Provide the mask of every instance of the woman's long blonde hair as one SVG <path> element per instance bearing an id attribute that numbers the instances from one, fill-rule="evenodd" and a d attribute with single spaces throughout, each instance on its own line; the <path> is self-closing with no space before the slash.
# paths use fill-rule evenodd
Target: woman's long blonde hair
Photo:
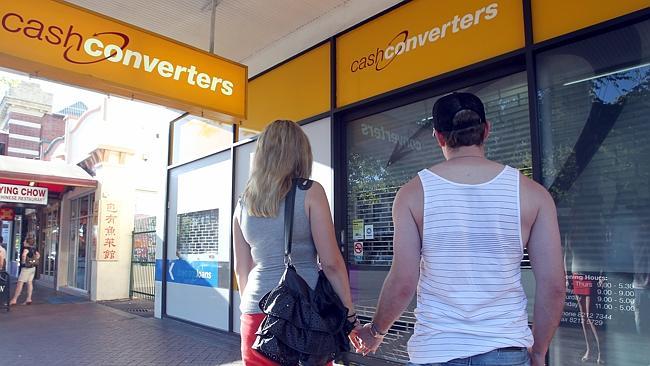
<path id="1" fill-rule="evenodd" d="M 279 203 L 289 192 L 293 178 L 303 178 L 308 179 L 311 175 L 313 159 L 311 148 L 308 138 L 299 125 L 291 121 L 285 120 L 276 120 L 265 128 L 258 139 L 253 162 L 252 174 L 242 195 L 242 200 L 246 207 L 249 215 L 259 217 L 276 217 L 278 213 Z"/>

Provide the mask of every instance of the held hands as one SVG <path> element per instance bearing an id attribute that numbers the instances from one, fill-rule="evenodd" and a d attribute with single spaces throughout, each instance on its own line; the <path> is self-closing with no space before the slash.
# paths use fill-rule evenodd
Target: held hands
<path id="1" fill-rule="evenodd" d="M 359 337 L 359 331 L 364 327 L 357 321 L 354 327 L 348 336 L 349 339 L 356 352 L 362 347 L 361 339 Z"/>
<path id="2" fill-rule="evenodd" d="M 351 334 L 351 338 L 354 332 L 356 340 L 352 342 L 354 346 L 357 353 L 361 353 L 365 356 L 369 353 L 375 353 L 381 344 L 383 340 L 384 336 L 372 330 L 372 323 L 369 323 L 362 327 L 358 326 Z"/>
<path id="3" fill-rule="evenodd" d="M 358 336 L 358 332 L 362 327 L 360 322 L 357 317 L 356 313 L 352 313 L 354 314 L 348 316 L 348 322 L 351 329 L 348 337 L 354 348 L 358 350 L 361 346 L 360 340 Z"/>

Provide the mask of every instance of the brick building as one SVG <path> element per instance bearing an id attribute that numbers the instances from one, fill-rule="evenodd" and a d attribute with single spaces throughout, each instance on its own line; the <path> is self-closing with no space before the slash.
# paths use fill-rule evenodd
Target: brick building
<path id="1" fill-rule="evenodd" d="M 0 132 L 0 154 L 17 157 L 33 159 L 42 159 L 51 142 L 65 134 L 66 115 L 59 113 L 51 113 L 53 95 L 42 90 L 39 84 L 26 82 L 22 82 L 9 88 L 0 102 Z"/>
<path id="2" fill-rule="evenodd" d="M 8 132 L 0 130 L 0 155 L 6 155 L 7 153 L 7 149 L 9 136 Z"/>

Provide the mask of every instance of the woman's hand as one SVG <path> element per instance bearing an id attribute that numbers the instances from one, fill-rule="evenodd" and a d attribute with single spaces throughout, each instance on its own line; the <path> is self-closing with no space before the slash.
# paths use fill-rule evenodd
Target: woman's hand
<path id="1" fill-rule="evenodd" d="M 362 353 L 365 357 L 369 352 L 375 353 L 383 341 L 384 336 L 377 336 L 373 335 L 371 328 L 371 324 L 369 323 L 357 330 L 357 336 L 361 341 L 360 347 L 355 347 L 357 353 Z"/>
<path id="2" fill-rule="evenodd" d="M 357 352 L 362 346 L 361 340 L 358 335 L 359 331 L 364 327 L 359 323 L 357 323 L 353 329 L 348 336 L 348 337 L 354 348 Z"/>

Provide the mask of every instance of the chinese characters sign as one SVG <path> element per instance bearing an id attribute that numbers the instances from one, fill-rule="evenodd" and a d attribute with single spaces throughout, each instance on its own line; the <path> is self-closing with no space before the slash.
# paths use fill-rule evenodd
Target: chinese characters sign
<path id="1" fill-rule="evenodd" d="M 105 199 L 100 201 L 99 224 L 99 241 L 97 251 L 97 261 L 114 261 L 118 260 L 119 244 L 120 240 L 119 219 L 119 205 L 114 201 Z"/>

